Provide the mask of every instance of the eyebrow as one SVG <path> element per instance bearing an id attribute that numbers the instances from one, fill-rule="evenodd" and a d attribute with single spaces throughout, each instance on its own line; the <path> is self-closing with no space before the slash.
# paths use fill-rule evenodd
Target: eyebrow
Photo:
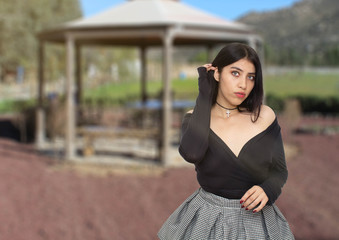
<path id="1" fill-rule="evenodd" d="M 236 67 L 232 66 L 234 67 L 231 67 L 231 69 L 235 69 L 240 71 L 243 72 L 245 72 L 240 68 Z M 254 74 L 255 76 L 255 72 L 253 73 L 248 73 L 250 74 Z"/>

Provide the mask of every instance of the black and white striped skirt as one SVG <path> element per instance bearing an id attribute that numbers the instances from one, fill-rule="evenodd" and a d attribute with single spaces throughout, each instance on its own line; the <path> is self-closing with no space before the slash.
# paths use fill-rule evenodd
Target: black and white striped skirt
<path id="1" fill-rule="evenodd" d="M 166 221 L 158 233 L 158 237 L 162 240 L 184 240 L 195 239 L 193 240 L 217 239 L 238 240 L 243 239 L 250 240 L 248 239 L 259 240 L 263 239 L 286 240 L 294 239 L 293 235 L 285 218 L 275 204 L 271 206 L 267 205 L 258 213 L 254 213 L 241 208 L 240 200 L 232 200 L 221 197 L 205 191 L 200 188 L 196 192 L 186 199 Z"/>

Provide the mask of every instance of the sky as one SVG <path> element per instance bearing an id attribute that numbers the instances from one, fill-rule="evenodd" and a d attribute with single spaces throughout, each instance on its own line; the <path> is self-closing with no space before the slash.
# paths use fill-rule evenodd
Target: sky
<path id="1" fill-rule="evenodd" d="M 180 0 L 184 3 L 203 10 L 227 20 L 235 20 L 251 11 L 255 11 L 259 12 L 276 10 L 282 8 L 290 7 L 295 3 L 301 0 L 231 0 Z M 96 14 L 115 6 L 125 2 L 127 0 L 80 0 L 81 5 L 83 12 L 84 17 L 88 17 Z"/>

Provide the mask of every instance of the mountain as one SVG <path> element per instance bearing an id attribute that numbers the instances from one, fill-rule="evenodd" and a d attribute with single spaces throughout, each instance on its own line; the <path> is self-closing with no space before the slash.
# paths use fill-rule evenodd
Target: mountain
<path id="1" fill-rule="evenodd" d="M 292 63 L 298 64 L 333 65 L 339 64 L 339 4 L 338 0 L 304 0 L 296 2 L 293 6 L 275 11 L 263 12 L 252 12 L 236 20 L 253 26 L 264 39 L 265 43 L 266 55 L 269 61 L 285 64 Z"/>

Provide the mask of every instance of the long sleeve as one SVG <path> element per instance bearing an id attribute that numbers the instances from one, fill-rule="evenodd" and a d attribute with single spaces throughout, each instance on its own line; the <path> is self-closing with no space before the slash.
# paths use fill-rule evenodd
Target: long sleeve
<path id="1" fill-rule="evenodd" d="M 275 143 L 273 151 L 272 166 L 269 173 L 269 177 L 261 184 L 258 186 L 261 186 L 267 195 L 269 199 L 268 204 L 271 205 L 274 203 L 281 193 L 282 188 L 286 182 L 288 176 L 288 172 L 285 159 L 285 155 L 283 145 L 281 134 L 280 132 Z"/>
<path id="2" fill-rule="evenodd" d="M 183 121 L 181 132 L 181 139 L 179 148 L 179 152 L 183 158 L 187 161 L 192 163 L 196 163 L 202 160 L 205 154 L 208 147 L 208 139 L 210 128 L 210 116 L 212 101 L 213 92 L 215 88 L 216 82 L 213 76 L 213 71 L 207 72 L 205 67 L 199 67 L 198 70 L 199 76 L 198 80 L 199 88 L 199 94 L 196 100 L 196 104 L 194 110 L 192 114 L 186 114 Z"/>

